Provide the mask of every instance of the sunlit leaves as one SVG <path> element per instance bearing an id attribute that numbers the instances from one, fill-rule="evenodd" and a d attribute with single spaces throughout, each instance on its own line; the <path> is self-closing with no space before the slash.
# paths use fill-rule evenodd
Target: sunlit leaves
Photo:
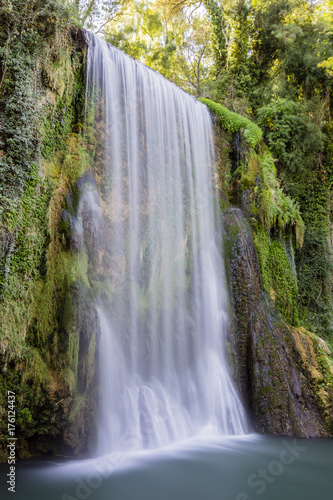
<path id="1" fill-rule="evenodd" d="M 105 37 L 111 43 L 152 68 L 158 71 L 184 89 L 197 95 L 201 95 L 212 64 L 210 40 L 210 29 L 206 19 L 200 13 L 193 13 L 190 18 L 184 12 L 180 12 L 170 17 L 169 10 L 165 8 L 158 2 L 140 0 L 128 5 L 127 9 L 123 11 L 123 15 L 108 27 Z"/>

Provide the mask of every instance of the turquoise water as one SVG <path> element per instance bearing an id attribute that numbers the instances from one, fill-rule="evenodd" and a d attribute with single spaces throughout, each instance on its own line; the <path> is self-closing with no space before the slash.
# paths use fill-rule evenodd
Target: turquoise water
<path id="1" fill-rule="evenodd" d="M 253 435 L 245 437 L 236 437 L 213 439 L 203 437 L 190 440 L 177 445 L 156 451 L 142 452 L 132 455 L 114 454 L 99 460 L 67 461 L 51 459 L 47 460 L 27 460 L 18 464 L 16 472 L 16 494 L 6 491 L 5 476 L 8 471 L 8 464 L 1 464 L 1 499 L 12 498 L 30 500 L 89 500 L 277 500 L 333 500 L 333 439 L 302 439 L 270 438 Z"/>

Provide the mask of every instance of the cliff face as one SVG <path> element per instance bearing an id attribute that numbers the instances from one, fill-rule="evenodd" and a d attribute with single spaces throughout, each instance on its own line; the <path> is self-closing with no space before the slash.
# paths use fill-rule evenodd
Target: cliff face
<path id="1" fill-rule="evenodd" d="M 95 353 L 98 331 L 98 324 L 87 274 L 88 270 L 89 228 L 84 231 L 85 250 L 81 252 L 75 247 L 74 234 L 64 218 L 64 212 L 71 213 L 73 221 L 77 215 L 80 192 L 85 181 L 82 175 L 89 170 L 93 153 L 82 139 L 85 99 L 85 64 L 86 44 L 84 31 L 71 28 L 70 22 L 54 12 L 17 34 L 15 41 L 9 40 L 7 56 L 1 60 L 1 74 L 5 76 L 0 92 L 1 119 L 0 168 L 2 175 L 1 193 L 0 256 L 0 312 L 1 320 L 0 343 L 0 434 L 7 435 L 7 390 L 16 392 L 16 433 L 19 438 L 17 451 L 20 458 L 36 454 L 51 452 L 72 455 L 86 453 L 93 447 L 96 409 L 96 384 Z M 5 445 L 0 450 L 0 457 L 5 460 L 7 451 Z M 2 24 L 0 36 L 6 37 L 6 25 Z M 41 34 L 37 31 L 43 24 L 47 27 Z M 9 17 L 8 26 L 15 21 Z M 48 25 L 52 31 L 48 37 Z"/>
<path id="2" fill-rule="evenodd" d="M 224 229 L 227 271 L 231 293 L 234 328 L 229 348 L 234 376 L 255 429 L 262 434 L 296 436 L 333 436 L 333 365 L 330 348 L 323 339 L 304 328 L 312 314 L 311 301 L 308 316 L 304 315 L 304 296 L 299 293 L 299 284 L 308 270 L 310 276 L 311 266 L 318 267 L 318 259 L 315 252 L 309 260 L 308 233 L 316 232 L 312 225 L 308 228 L 307 219 L 302 218 L 299 205 L 285 193 L 278 178 L 273 157 L 262 141 L 249 144 L 244 135 L 248 126 L 245 120 L 240 127 L 237 117 L 218 104 L 204 100 L 214 113 L 218 172 L 222 206 L 224 210 Z M 327 208 L 327 201 L 322 199 L 323 211 Z M 228 202 L 236 208 L 229 208 Z M 323 283 L 323 293 L 327 291 Z"/>
<path id="3" fill-rule="evenodd" d="M 289 325 L 276 308 L 272 300 L 263 289 L 260 268 L 251 230 L 245 217 L 240 209 L 235 208 L 225 211 L 224 223 L 232 299 L 234 311 L 234 334 L 232 339 L 233 351 L 236 355 L 236 363 L 235 372 L 244 401 L 256 430 L 262 434 L 304 437 L 321 437 L 333 435 L 333 383 L 333 369 L 327 355 L 329 351 L 324 341 L 302 328 L 296 328 Z"/>

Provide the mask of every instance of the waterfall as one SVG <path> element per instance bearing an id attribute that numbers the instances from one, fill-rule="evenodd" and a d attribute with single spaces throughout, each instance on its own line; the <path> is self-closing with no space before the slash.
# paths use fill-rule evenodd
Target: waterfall
<path id="1" fill-rule="evenodd" d="M 206 107 L 163 77 L 92 34 L 88 33 L 86 134 L 94 134 L 96 170 L 94 175 L 101 194 L 100 209 L 93 211 L 100 219 L 95 237 L 96 265 L 100 292 L 96 298 L 101 332 L 99 341 L 101 390 L 101 409 L 98 443 L 100 455 L 114 450 L 139 449 L 158 447 L 203 432 L 228 435 L 244 433 L 246 426 L 244 412 L 228 372 L 225 351 L 226 335 L 228 324 L 228 300 L 223 260 L 220 213 L 215 185 L 216 181 L 212 120 Z"/>

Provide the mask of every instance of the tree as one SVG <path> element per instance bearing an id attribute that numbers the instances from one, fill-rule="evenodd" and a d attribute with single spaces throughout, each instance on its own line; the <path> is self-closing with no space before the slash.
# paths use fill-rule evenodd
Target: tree
<path id="1" fill-rule="evenodd" d="M 126 0 L 71 0 L 71 4 L 74 10 L 74 18 L 80 25 L 97 33 L 101 32 L 104 27 L 118 16 L 121 12 L 122 7 L 126 4 Z"/>
<path id="2" fill-rule="evenodd" d="M 203 16 L 193 13 L 190 23 L 187 13 L 179 11 L 170 17 L 167 10 L 160 3 L 145 0 L 138 2 L 132 1 L 123 12 L 123 16 L 108 26 L 105 36 L 106 40 L 147 65 L 156 70 L 186 90 L 198 96 L 202 95 L 212 62 L 209 27 Z"/>
<path id="3" fill-rule="evenodd" d="M 322 13 L 322 19 L 326 26 L 326 31 L 327 37 L 332 37 L 333 29 L 333 0 L 329 0 L 324 3 Z M 333 77 L 333 57 L 331 56 L 324 60 L 319 63 L 318 67 L 325 69 L 326 72 L 329 77 Z"/>

